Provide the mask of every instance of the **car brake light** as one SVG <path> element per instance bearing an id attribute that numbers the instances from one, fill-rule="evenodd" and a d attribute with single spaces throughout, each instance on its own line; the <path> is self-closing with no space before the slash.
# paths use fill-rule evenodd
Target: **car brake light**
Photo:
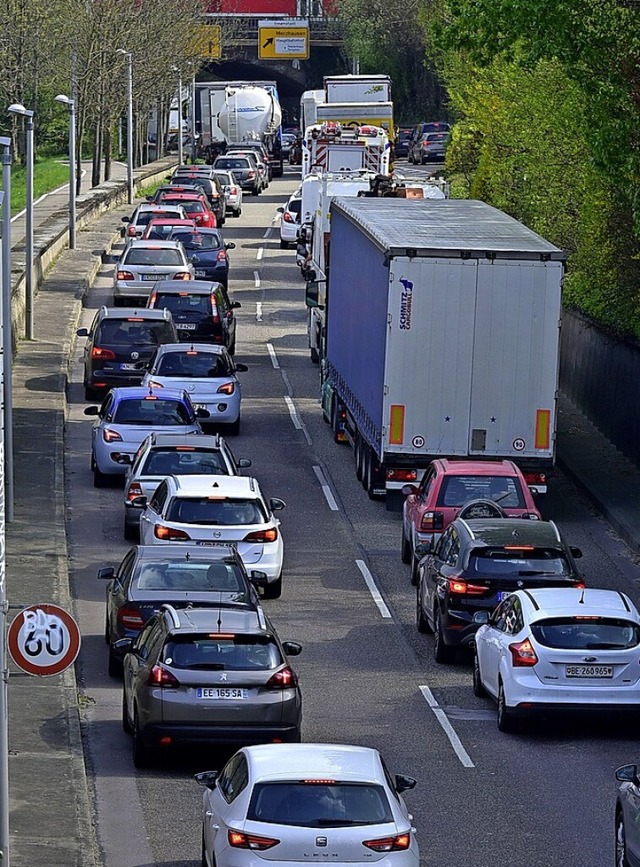
<path id="1" fill-rule="evenodd" d="M 363 845 L 377 852 L 385 852 L 405 850 L 409 848 L 411 840 L 410 833 L 406 833 L 372 840 L 363 841 Z"/>
<path id="2" fill-rule="evenodd" d="M 449 577 L 447 580 L 447 584 L 449 592 L 454 594 L 477 595 L 481 595 L 487 592 L 490 589 L 485 586 L 472 584 L 460 579 L 456 577 Z"/>
<path id="3" fill-rule="evenodd" d="M 162 383 L 152 380 L 148 382 L 149 389 L 150 388 L 164 388 L 164 386 Z"/>
<path id="4" fill-rule="evenodd" d="M 172 688 L 179 687 L 180 683 L 176 677 L 169 671 L 161 665 L 155 664 L 149 672 L 147 683 L 150 686 L 157 686 L 161 688 Z"/>
<path id="5" fill-rule="evenodd" d="M 116 356 L 112 350 L 95 346 L 92 348 L 91 355 L 91 359 L 111 360 L 115 360 Z"/>
<path id="6" fill-rule="evenodd" d="M 238 191 L 236 187 L 231 187 L 231 191 L 230 189 L 231 195 L 237 195 Z"/>
<path id="7" fill-rule="evenodd" d="M 412 482 L 417 480 L 417 469 L 399 469 L 387 469 L 386 476 L 387 480 L 392 481 Z"/>
<path id="8" fill-rule="evenodd" d="M 426 531 L 439 530 L 443 528 L 443 513 L 437 512 L 429 511 L 423 513 L 420 526 L 421 531 Z"/>
<path id="9" fill-rule="evenodd" d="M 252 178 L 255 177 L 255 171 L 251 170 L 247 172 L 247 176 L 248 178 Z"/>
<path id="10" fill-rule="evenodd" d="M 136 235 L 136 230 L 135 226 L 129 226 L 127 232 L 128 230 L 128 235 L 132 237 Z"/>
<path id="11" fill-rule="evenodd" d="M 250 542 L 274 542 L 278 537 L 278 532 L 276 528 L 271 528 L 266 530 L 255 531 L 245 536 L 243 541 Z"/>
<path id="12" fill-rule="evenodd" d="M 155 525 L 154 530 L 154 534 L 156 538 L 166 541 L 190 541 L 190 536 L 184 531 L 174 528 L 159 525 Z"/>
<path id="13" fill-rule="evenodd" d="M 173 279 L 178 280 L 189 280 L 191 279 L 191 275 L 187 272 L 178 272 L 173 275 Z"/>
<path id="14" fill-rule="evenodd" d="M 272 689 L 282 689 L 291 688 L 297 686 L 298 680 L 297 676 L 291 668 L 286 667 L 273 675 L 267 682 L 266 687 Z"/>
<path id="15" fill-rule="evenodd" d="M 227 257 L 226 251 L 224 250 L 220 250 L 217 255 L 217 260 L 220 261 L 226 261 Z"/>
<path id="16" fill-rule="evenodd" d="M 257 850 L 262 851 L 271 848 L 281 842 L 278 839 L 240 832 L 228 829 L 228 841 L 230 846 L 234 848 L 239 848 Z"/>
<path id="17" fill-rule="evenodd" d="M 289 223 L 294 223 L 295 221 L 294 219 L 289 212 L 285 212 L 282 219 L 286 222 Z"/>
<path id="18" fill-rule="evenodd" d="M 520 642 L 508 645 L 512 656 L 512 666 L 517 667 L 528 667 L 536 665 L 539 661 L 530 640 L 528 638 Z"/>
<path id="19" fill-rule="evenodd" d="M 103 432 L 103 438 L 105 442 L 110 443 L 120 441 L 122 441 L 122 437 L 119 432 L 112 429 L 106 428 Z"/>
<path id="20" fill-rule="evenodd" d="M 153 291 L 150 296 L 149 302 L 149 306 L 151 309 L 155 305 L 157 297 L 157 292 Z"/>
<path id="21" fill-rule="evenodd" d="M 219 324 L 221 321 L 219 314 L 218 313 L 217 306 L 212 300 L 212 319 L 213 323 Z"/>
<path id="22" fill-rule="evenodd" d="M 139 610 L 134 607 L 123 607 L 119 609 L 117 616 L 118 621 L 123 628 L 134 630 L 141 630 L 145 624 Z"/>
<path id="23" fill-rule="evenodd" d="M 217 390 L 217 393 L 221 393 L 229 395 L 233 394 L 235 390 L 235 384 L 232 382 L 222 384 Z"/>
<path id="24" fill-rule="evenodd" d="M 125 271 L 117 271 L 116 279 L 120 281 L 131 281 L 136 280 L 134 276 L 131 272 Z"/>
<path id="25" fill-rule="evenodd" d="M 138 482 L 132 482 L 129 487 L 127 491 L 126 498 L 129 501 L 131 501 L 137 497 L 142 496 L 143 492 L 142 488 Z"/>

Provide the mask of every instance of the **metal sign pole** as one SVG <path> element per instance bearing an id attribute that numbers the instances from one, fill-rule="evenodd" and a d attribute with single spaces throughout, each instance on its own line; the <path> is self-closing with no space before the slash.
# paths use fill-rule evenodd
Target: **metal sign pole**
<path id="1" fill-rule="evenodd" d="M 12 319 L 11 236 L 11 139 L 7 137 L 0 137 L 0 145 L 2 149 L 2 186 L 4 193 L 1 218 L 4 224 L 2 235 L 2 291 L 0 299 L 0 321 L 1 343 L 0 350 L 4 379 L 4 387 L 0 392 L 4 400 L 3 416 L 4 432 L 4 472 L 5 494 L 5 522 L 12 523 L 14 516 L 13 439 L 12 354 L 13 350 L 12 339 Z"/>
<path id="2" fill-rule="evenodd" d="M 8 607 L 6 595 L 5 568 L 5 505 L 4 472 L 5 467 L 4 454 L 4 422 L 3 413 L 0 413 L 0 862 L 3 867 L 9 867 L 10 862 L 9 847 L 9 784 L 8 761 L 9 753 L 8 730 L 8 683 L 9 675 L 6 646 L 6 619 Z M 0 304 L 0 333 L 4 330 L 3 304 Z M 4 365 L 0 363 L 0 386 L 3 386 L 4 372 Z M 0 192 L 0 205 L 4 204 L 5 192 Z M 0 259 L 3 263 L 4 244 L 0 248 Z M 8 230 L 2 219 L 2 233 Z M 3 350 L 3 340 L 0 338 L 0 354 Z"/>

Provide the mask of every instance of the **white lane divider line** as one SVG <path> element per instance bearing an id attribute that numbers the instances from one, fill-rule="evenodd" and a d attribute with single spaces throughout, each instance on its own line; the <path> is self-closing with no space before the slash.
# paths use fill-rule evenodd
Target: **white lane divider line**
<path id="1" fill-rule="evenodd" d="M 256 302 L 256 321 L 260 322 L 264 321 L 262 319 L 262 303 L 260 302 Z"/>
<path id="2" fill-rule="evenodd" d="M 280 369 L 280 365 L 275 352 L 273 345 L 269 342 L 267 342 L 267 347 L 271 360 L 274 369 Z"/>
<path id="3" fill-rule="evenodd" d="M 469 768 L 474 768 L 475 765 L 471 758 L 464 748 L 460 739 L 447 717 L 445 712 L 439 705 L 430 688 L 422 684 L 419 688 L 424 698 L 436 717 L 443 730 L 447 736 L 455 752 L 463 766 Z"/>
<path id="4" fill-rule="evenodd" d="M 284 397 L 293 425 L 296 430 L 302 430 L 302 425 L 299 418 L 293 401 L 289 395 L 285 395 Z"/>
<path id="5" fill-rule="evenodd" d="M 264 239 L 269 239 L 271 236 L 272 232 L 272 228 L 270 227 L 271 228 L 267 228 L 263 236 Z"/>
<path id="6" fill-rule="evenodd" d="M 295 409 L 294 398 L 294 392 L 289 378 L 285 370 L 281 368 L 281 376 L 286 387 L 291 404 Z M 306 441 L 308 445 L 312 445 L 312 440 L 308 430 L 301 416 L 298 415 L 300 426 Z"/>
<path id="7" fill-rule="evenodd" d="M 260 288 L 261 284 L 260 276 L 259 271 L 255 270 L 253 273 L 254 277 L 254 285 L 256 289 Z"/>
<path id="8" fill-rule="evenodd" d="M 260 247 L 257 252 L 257 261 L 261 261 L 263 259 L 264 253 L 264 247 Z"/>
<path id="9" fill-rule="evenodd" d="M 339 507 L 335 499 L 325 476 L 320 466 L 313 466 L 313 470 L 319 482 L 326 500 L 329 506 L 332 511 L 339 511 Z"/>
<path id="10" fill-rule="evenodd" d="M 391 618 L 391 613 L 383 599 L 367 566 L 363 560 L 356 560 L 356 564 L 362 574 L 373 599 L 383 618 Z"/>

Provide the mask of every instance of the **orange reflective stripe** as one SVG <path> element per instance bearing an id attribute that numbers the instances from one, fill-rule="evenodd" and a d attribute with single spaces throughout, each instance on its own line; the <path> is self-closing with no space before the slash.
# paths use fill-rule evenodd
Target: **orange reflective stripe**
<path id="1" fill-rule="evenodd" d="M 404 405 L 392 405 L 390 408 L 390 426 L 389 443 L 393 445 L 399 445 L 403 444 L 404 438 L 404 431 L 405 409 Z"/>
<path id="2" fill-rule="evenodd" d="M 535 449 L 548 449 L 550 445 L 550 431 L 551 411 L 547 409 L 540 409 L 536 411 L 535 440 Z"/>

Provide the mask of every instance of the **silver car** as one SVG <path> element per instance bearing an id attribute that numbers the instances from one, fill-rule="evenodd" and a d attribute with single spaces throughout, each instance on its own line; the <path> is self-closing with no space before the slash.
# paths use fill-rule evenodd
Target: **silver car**
<path id="1" fill-rule="evenodd" d="M 227 211 L 235 217 L 240 217 L 242 210 L 242 198 L 243 200 L 242 187 L 231 171 L 216 170 L 215 174 L 223 188 L 227 207 Z"/>
<path id="2" fill-rule="evenodd" d="M 148 299 L 155 284 L 160 280 L 192 280 L 194 276 L 194 268 L 180 242 L 173 240 L 141 240 L 135 239 L 128 243 L 115 269 L 114 282 L 114 306 L 122 306 L 128 299 Z"/>
<path id="3" fill-rule="evenodd" d="M 123 231 L 125 236 L 130 239 L 136 238 L 140 238 L 151 220 L 164 218 L 187 219 L 186 211 L 180 206 L 175 205 L 163 207 L 159 204 L 146 202 L 137 206 L 131 217 L 122 217 L 122 222 L 128 225 Z"/>
<path id="4" fill-rule="evenodd" d="M 124 638 L 115 643 L 116 651 L 127 651 L 123 663 L 123 691 L 122 722 L 124 730 L 133 735 L 133 760 L 136 767 L 144 766 L 172 746 L 220 743 L 253 744 L 274 741 L 300 742 L 301 737 L 302 703 L 296 675 L 286 657 L 300 654 L 302 647 L 294 642 L 280 642 L 275 630 L 262 610 L 252 611 L 227 608 L 211 609 L 193 608 L 178 610 L 167 604 L 148 623 L 136 639 Z"/>

